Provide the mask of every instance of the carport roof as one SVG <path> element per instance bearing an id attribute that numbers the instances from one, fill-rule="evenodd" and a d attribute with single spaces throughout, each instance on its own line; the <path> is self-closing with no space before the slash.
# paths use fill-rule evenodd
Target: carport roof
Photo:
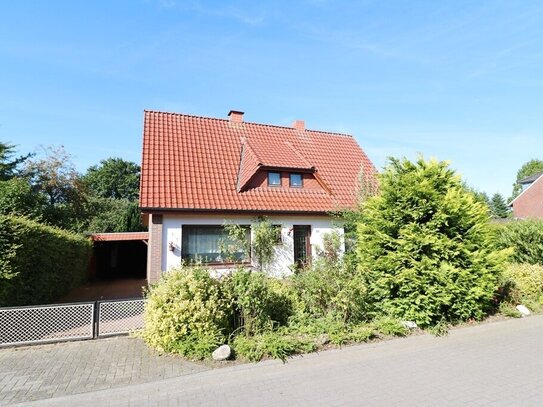
<path id="1" fill-rule="evenodd" d="M 92 241 L 129 241 L 144 240 L 148 240 L 149 236 L 149 232 L 123 232 L 119 233 L 95 233 L 90 235 Z"/>

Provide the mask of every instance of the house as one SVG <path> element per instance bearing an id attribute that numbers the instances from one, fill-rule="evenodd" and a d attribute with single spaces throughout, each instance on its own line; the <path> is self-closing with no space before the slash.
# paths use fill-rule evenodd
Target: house
<path id="1" fill-rule="evenodd" d="M 529 176 L 517 182 L 522 186 L 522 191 L 510 204 L 513 209 L 513 214 L 515 218 L 543 218 L 543 172 Z"/>
<path id="2" fill-rule="evenodd" d="M 322 246 L 322 236 L 334 230 L 344 232 L 329 212 L 352 207 L 357 201 L 359 177 L 374 181 L 375 168 L 351 135 L 305 129 L 304 121 L 296 121 L 291 128 L 243 121 L 244 112 L 231 111 L 226 119 L 212 118 L 145 110 L 144 118 L 142 169 L 140 192 L 140 207 L 149 229 L 147 268 L 148 282 L 154 282 L 160 278 L 161 273 L 184 262 L 202 261 L 220 272 L 233 266 L 221 254 L 221 241 L 227 235 L 223 225 L 230 223 L 242 225 L 247 229 L 246 240 L 251 241 L 251 226 L 259 216 L 267 216 L 277 229 L 277 243 L 274 260 L 268 273 L 278 275 L 288 273 L 293 264 L 310 262 Z M 242 260 L 242 253 L 238 253 L 237 260 Z M 244 259 L 253 263 L 255 259 Z"/>

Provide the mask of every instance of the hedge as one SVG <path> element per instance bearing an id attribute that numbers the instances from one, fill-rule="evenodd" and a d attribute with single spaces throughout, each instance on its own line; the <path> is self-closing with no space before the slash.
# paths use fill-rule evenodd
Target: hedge
<path id="1" fill-rule="evenodd" d="M 0 215 L 0 306 L 31 305 L 49 303 L 56 301 L 74 287 L 79 285 L 85 281 L 88 263 L 91 251 L 91 243 L 87 238 L 53 227 L 41 224 L 24 217 Z"/>
<path id="2" fill-rule="evenodd" d="M 498 232 L 498 245 L 503 248 L 512 248 L 513 252 L 511 258 L 512 262 L 535 264 L 543 265 L 543 220 L 528 219 L 512 221 L 495 226 Z"/>

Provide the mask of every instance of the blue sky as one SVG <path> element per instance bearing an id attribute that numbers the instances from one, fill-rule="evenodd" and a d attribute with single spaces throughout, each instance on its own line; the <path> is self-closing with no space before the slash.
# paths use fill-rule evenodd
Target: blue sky
<path id="1" fill-rule="evenodd" d="M 297 119 L 304 119 L 308 128 L 352 133 L 378 167 L 384 165 L 387 156 L 428 157 L 449 160 L 470 184 L 489 193 L 499 192 L 509 196 L 517 169 L 527 160 L 543 156 L 543 1 L 325 1 L 152 1 L 5 1 L 0 7 L 0 140 L 16 143 L 20 152 L 34 151 L 39 145 L 63 145 L 74 157 L 80 171 L 112 155 L 140 162 L 143 109 L 163 110 L 224 118 L 230 109 L 243 110 L 247 121 L 286 125 Z"/>

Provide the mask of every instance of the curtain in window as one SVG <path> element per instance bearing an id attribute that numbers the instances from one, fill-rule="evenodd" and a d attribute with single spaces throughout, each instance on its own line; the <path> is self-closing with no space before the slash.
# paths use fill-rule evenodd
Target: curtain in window
<path id="1" fill-rule="evenodd" d="M 211 263 L 236 262 L 244 261 L 246 256 L 242 248 L 235 246 L 225 230 L 223 226 L 184 226 L 182 233 L 183 238 L 182 247 L 182 257 L 190 261 L 199 261 L 205 263 Z M 247 227 L 247 242 L 250 238 L 250 229 Z"/>

